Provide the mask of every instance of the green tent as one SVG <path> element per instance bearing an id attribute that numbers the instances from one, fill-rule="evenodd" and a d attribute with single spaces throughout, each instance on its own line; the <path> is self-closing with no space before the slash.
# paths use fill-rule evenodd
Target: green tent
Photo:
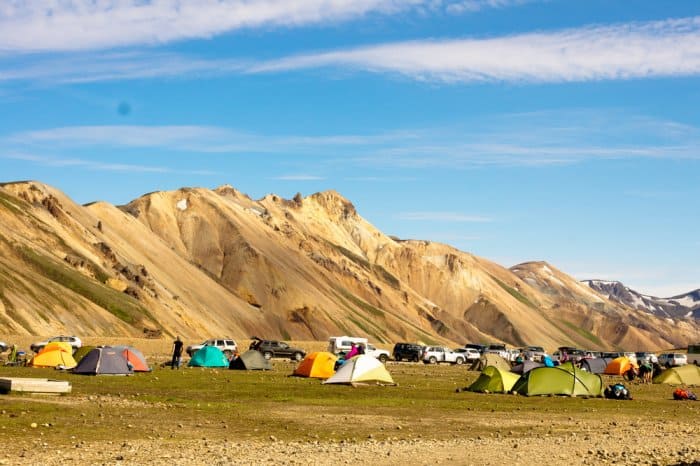
<path id="1" fill-rule="evenodd" d="M 600 375 L 587 372 L 576 368 L 570 364 L 560 366 L 536 368 L 525 374 L 517 381 L 512 390 L 519 394 L 527 396 L 546 395 L 559 395 L 593 397 L 603 397 L 603 383 Z"/>
<path id="2" fill-rule="evenodd" d="M 700 367 L 691 364 L 682 366 L 669 368 L 653 378 L 653 383 L 662 383 L 676 385 L 695 385 L 700 386 Z"/>
<path id="3" fill-rule="evenodd" d="M 240 370 L 271 370 L 272 367 L 269 361 L 257 350 L 249 350 L 236 358 L 232 359 L 229 365 L 229 369 Z"/>
<path id="4" fill-rule="evenodd" d="M 520 376 L 517 374 L 492 366 L 487 366 L 473 384 L 466 389 L 473 392 L 494 393 L 506 393 L 510 392 L 514 384 L 519 380 Z"/>
<path id="5" fill-rule="evenodd" d="M 229 362 L 222 351 L 218 348 L 214 346 L 203 346 L 201 349 L 194 353 L 188 364 L 191 367 L 223 367 L 225 368 L 229 366 Z"/>

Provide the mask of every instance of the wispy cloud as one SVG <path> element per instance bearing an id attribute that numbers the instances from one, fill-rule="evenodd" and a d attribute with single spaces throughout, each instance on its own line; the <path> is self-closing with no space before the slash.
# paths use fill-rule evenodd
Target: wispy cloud
<path id="1" fill-rule="evenodd" d="M 77 158 L 69 158 L 39 155 L 18 152 L 5 155 L 0 155 L 0 159 L 16 160 L 20 160 L 47 167 L 68 168 L 79 168 L 94 171 L 141 173 L 150 173 L 161 174 L 172 173 L 207 176 L 215 175 L 215 172 L 207 170 L 178 170 L 168 167 L 118 163 L 108 162 L 102 162 Z"/>
<path id="2" fill-rule="evenodd" d="M 320 176 L 305 174 L 292 174 L 288 175 L 283 175 L 271 178 L 274 179 L 284 181 L 315 181 L 324 180 L 325 178 Z"/>
<path id="3" fill-rule="evenodd" d="M 700 73 L 700 16 L 683 19 L 570 29 L 556 32 L 541 32 L 485 39 L 441 40 L 402 42 L 288 57 L 262 63 L 251 68 L 251 72 L 277 72 L 312 68 L 339 67 L 378 73 L 394 73 L 415 79 L 451 83 L 462 83 L 496 81 L 519 82 L 557 82 L 611 80 L 671 76 L 693 75 Z"/>
<path id="4" fill-rule="evenodd" d="M 399 168 L 414 170 L 429 168 L 465 169 L 475 167 L 506 166 L 534 166 L 570 164 L 588 160 L 631 159 L 653 158 L 664 159 L 700 159 L 700 129 L 670 121 L 641 117 L 609 109 L 594 111 L 573 109 L 559 111 L 505 115 L 464 122 L 452 127 L 395 129 L 368 134 L 351 134 L 289 135 L 256 133 L 224 127 L 191 125 L 157 126 L 124 125 L 63 127 L 21 132 L 0 137 L 0 149 L 5 152 L 51 154 L 62 152 L 100 148 L 142 149 L 145 154 L 165 149 L 169 152 L 205 154 L 267 154 L 277 156 L 311 156 L 316 164 L 323 161 L 330 167 L 360 166 L 391 170 Z M 292 173 L 283 176 L 319 176 L 304 165 L 307 159 L 301 158 L 296 168 L 301 175 Z M 387 172 L 367 173 L 367 180 L 386 181 Z M 404 172 L 391 172 L 391 178 L 404 180 L 413 175 Z M 641 196 L 649 193 L 629 191 L 627 195 Z"/>
<path id="5" fill-rule="evenodd" d="M 405 212 L 395 215 L 395 218 L 400 220 L 417 221 L 428 221 L 451 222 L 480 223 L 488 223 L 493 221 L 493 219 L 489 217 L 473 215 L 469 215 L 455 212 L 432 212 L 424 211 L 422 212 Z"/>
<path id="6" fill-rule="evenodd" d="M 156 45 L 181 40 L 206 38 L 239 30 L 278 27 L 297 27 L 335 23 L 364 17 L 371 14 L 388 15 L 412 11 L 455 14 L 522 4 L 524 0 L 308 0 L 300 1 L 278 0 L 33 0 L 4 0 L 0 6 L 0 51 L 62 51 L 89 50 L 148 44 Z"/>

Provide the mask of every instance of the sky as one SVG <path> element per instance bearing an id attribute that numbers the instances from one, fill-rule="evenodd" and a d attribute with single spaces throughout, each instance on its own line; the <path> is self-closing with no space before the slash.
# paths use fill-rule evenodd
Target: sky
<path id="1" fill-rule="evenodd" d="M 543 260 L 578 279 L 616 279 L 643 293 L 668 298 L 700 287 L 700 1 L 690 0 L 387 0 L 1 0 L 0 5 L 0 181 L 37 180 L 60 189 L 79 203 L 103 200 L 119 205 L 153 191 L 229 184 L 257 199 L 271 192 L 286 198 L 334 189 L 350 200 L 364 218 L 389 235 L 442 242 L 509 267 L 525 261 Z"/>

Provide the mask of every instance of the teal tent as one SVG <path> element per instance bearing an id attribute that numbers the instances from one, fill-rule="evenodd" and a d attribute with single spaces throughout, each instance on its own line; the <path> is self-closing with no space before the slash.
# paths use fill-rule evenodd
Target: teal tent
<path id="1" fill-rule="evenodd" d="M 226 368 L 229 366 L 229 362 L 222 351 L 218 348 L 214 346 L 203 346 L 201 349 L 194 353 L 188 364 L 191 367 L 221 367 Z"/>
<path id="2" fill-rule="evenodd" d="M 592 397 L 603 397 L 603 383 L 600 375 L 590 373 L 576 368 L 571 364 L 565 364 L 560 366 L 535 368 L 522 376 L 513 387 L 513 391 L 526 396 L 549 395 L 558 395 Z"/>

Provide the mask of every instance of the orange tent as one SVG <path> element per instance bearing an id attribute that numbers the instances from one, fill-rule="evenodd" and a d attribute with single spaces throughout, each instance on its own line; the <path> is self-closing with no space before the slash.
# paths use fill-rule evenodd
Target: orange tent
<path id="1" fill-rule="evenodd" d="M 637 364 L 633 363 L 629 358 L 623 356 L 613 359 L 607 366 L 603 374 L 612 375 L 622 375 L 626 372 L 631 368 L 638 368 Z"/>
<path id="2" fill-rule="evenodd" d="M 293 375 L 305 377 L 326 379 L 334 375 L 335 372 L 334 367 L 337 357 L 331 353 L 327 352 L 312 352 L 303 359 L 293 373 Z"/>
<path id="3" fill-rule="evenodd" d="M 131 366 L 132 370 L 135 372 L 147 372 L 151 371 L 143 355 L 140 351 L 135 348 L 127 346 L 122 347 L 117 347 L 121 352 L 124 357 Z"/>

